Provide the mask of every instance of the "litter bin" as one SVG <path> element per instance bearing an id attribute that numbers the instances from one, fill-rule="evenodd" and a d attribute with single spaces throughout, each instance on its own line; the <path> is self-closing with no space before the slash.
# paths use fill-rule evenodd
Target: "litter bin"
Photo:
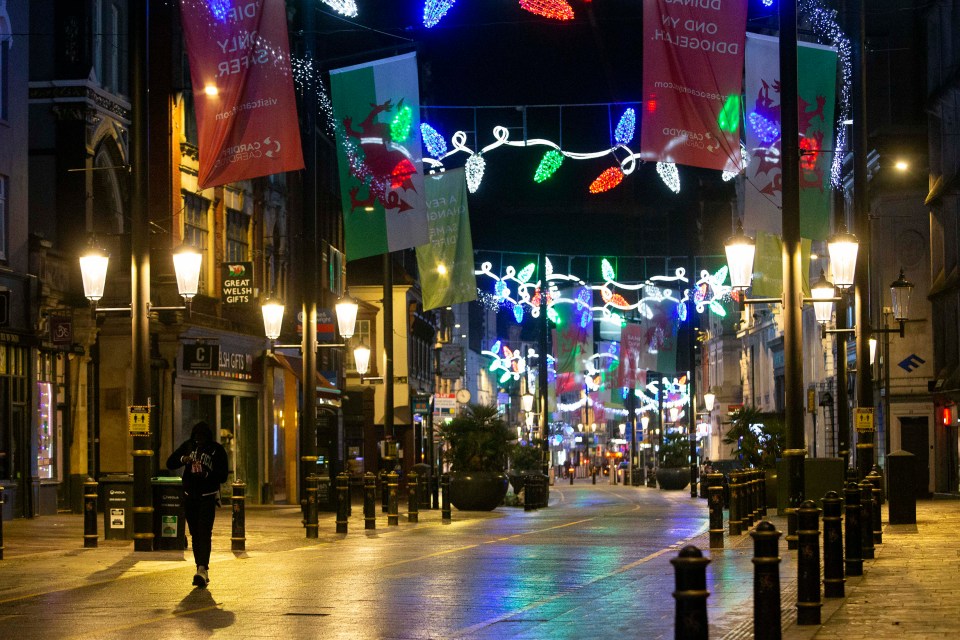
<path id="1" fill-rule="evenodd" d="M 153 520 L 154 550 L 184 550 L 186 547 L 184 497 L 181 477 L 162 476 L 152 478 L 154 516 Z"/>
<path id="2" fill-rule="evenodd" d="M 916 502 L 917 498 L 916 475 L 916 456 L 908 451 L 900 450 L 888 454 L 887 459 L 888 485 L 888 523 L 893 524 L 916 524 Z"/>
<path id="3" fill-rule="evenodd" d="M 133 540 L 133 508 L 134 504 L 133 495 L 133 478 L 132 474 L 119 473 L 121 474 L 109 474 L 100 477 L 99 481 L 102 492 L 102 499 L 104 518 L 104 540 Z"/>

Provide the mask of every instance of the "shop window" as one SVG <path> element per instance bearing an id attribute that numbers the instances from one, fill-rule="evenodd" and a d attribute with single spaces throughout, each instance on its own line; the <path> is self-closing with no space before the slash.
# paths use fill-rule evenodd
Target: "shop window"
<path id="1" fill-rule="evenodd" d="M 184 192 L 183 196 L 184 202 L 184 242 L 198 250 L 202 254 L 206 254 L 208 245 L 209 229 L 208 217 L 210 206 L 210 201 L 196 194 Z M 207 275 L 205 270 L 201 269 L 199 285 L 199 291 L 202 295 L 208 290 Z"/>
<path id="2" fill-rule="evenodd" d="M 231 209 L 227 209 L 227 225 L 226 258 L 227 262 L 240 262 L 247 261 L 249 256 L 249 237 L 248 237 L 250 222 L 250 218 L 242 212 Z"/>

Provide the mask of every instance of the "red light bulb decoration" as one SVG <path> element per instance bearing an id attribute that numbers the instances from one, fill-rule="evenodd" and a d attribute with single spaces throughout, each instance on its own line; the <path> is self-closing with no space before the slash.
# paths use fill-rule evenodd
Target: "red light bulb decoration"
<path id="1" fill-rule="evenodd" d="M 564 0 L 519 0 L 520 7 L 529 12 L 546 18 L 560 20 L 570 20 L 574 18 L 574 13 L 572 7 Z"/>
<path id="2" fill-rule="evenodd" d="M 820 145 L 817 139 L 809 137 L 802 137 L 799 144 L 801 152 L 800 163 L 802 169 L 806 171 L 812 171 L 816 169 L 817 162 L 820 149 Z"/>
<path id="3" fill-rule="evenodd" d="M 593 181 L 589 187 L 590 194 L 596 194 L 608 191 L 614 188 L 620 184 L 624 177 L 623 171 L 618 167 L 612 167 L 607 169 L 603 172 Z"/>

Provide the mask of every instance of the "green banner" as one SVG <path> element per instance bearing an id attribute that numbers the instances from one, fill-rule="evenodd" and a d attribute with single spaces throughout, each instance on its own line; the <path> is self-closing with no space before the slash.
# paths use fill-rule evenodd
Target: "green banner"
<path id="1" fill-rule="evenodd" d="M 835 50 L 823 46 L 807 44 L 798 48 L 799 132 L 801 137 L 800 182 L 800 233 L 803 238 L 825 240 L 830 232 L 831 191 L 830 186 L 830 175 L 835 145 L 834 134 L 834 110 L 837 69 L 837 54 Z"/>
<path id="2" fill-rule="evenodd" d="M 430 243 L 416 247 L 416 253 L 422 290 L 424 311 L 477 299 L 477 290 L 464 170 L 460 168 L 424 178 Z"/>
<path id="3" fill-rule="evenodd" d="M 756 240 L 756 249 L 751 297 L 781 297 L 783 292 L 783 273 L 782 242 L 780 237 L 769 233 L 758 232 Z M 809 271 L 811 248 L 811 243 L 810 239 L 802 238 L 801 243 L 801 267 L 803 296 L 810 297 L 810 284 Z"/>

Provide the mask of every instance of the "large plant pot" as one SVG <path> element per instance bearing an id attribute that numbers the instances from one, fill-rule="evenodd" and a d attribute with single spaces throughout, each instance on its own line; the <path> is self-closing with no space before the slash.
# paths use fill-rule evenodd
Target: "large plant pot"
<path id="1" fill-rule="evenodd" d="M 682 467 L 680 468 L 659 468 L 656 472 L 657 481 L 661 489 L 666 490 L 682 490 L 688 486 L 690 479 L 690 467 Z"/>
<path id="2" fill-rule="evenodd" d="M 505 473 L 497 472 L 452 472 L 450 476 L 451 503 L 459 510 L 468 511 L 490 511 L 502 504 L 508 488 L 508 478 Z"/>

